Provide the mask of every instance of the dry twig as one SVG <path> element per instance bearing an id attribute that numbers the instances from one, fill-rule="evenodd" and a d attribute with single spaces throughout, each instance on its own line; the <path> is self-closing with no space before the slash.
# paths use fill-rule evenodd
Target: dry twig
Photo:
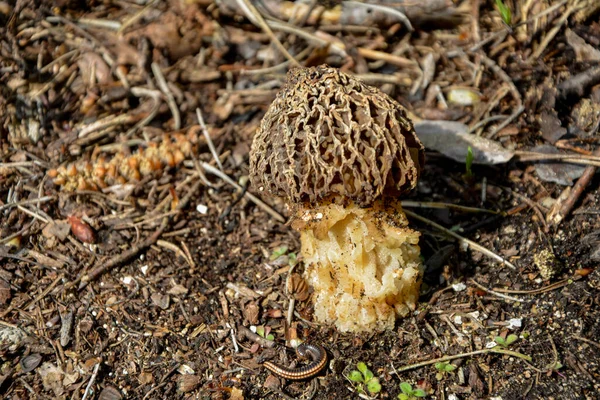
<path id="1" fill-rule="evenodd" d="M 419 220 L 433 227 L 458 240 L 462 244 L 466 245 L 474 250 L 478 251 L 489 257 L 514 270 L 517 268 L 511 263 L 493 252 L 482 246 L 453 232 L 438 224 L 426 218 L 412 212 L 408 210 L 403 210 L 407 215 Z"/>
<path id="2" fill-rule="evenodd" d="M 261 28 L 271 39 L 273 43 L 288 60 L 291 64 L 297 67 L 301 65 L 298 62 L 287 50 L 282 44 L 273 33 L 273 32 L 260 13 L 252 3 L 250 0 L 237 0 L 239 6 L 250 21 Z"/>

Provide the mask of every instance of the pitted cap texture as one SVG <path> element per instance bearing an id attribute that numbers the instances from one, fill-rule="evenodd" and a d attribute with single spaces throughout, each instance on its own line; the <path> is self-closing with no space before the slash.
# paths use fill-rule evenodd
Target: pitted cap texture
<path id="1" fill-rule="evenodd" d="M 315 204 L 326 198 L 347 199 L 366 207 L 383 194 L 395 196 L 410 190 L 415 187 L 424 162 L 424 150 L 403 107 L 384 93 L 336 69 L 321 66 L 312 68 L 298 68 L 288 72 L 288 81 L 268 109 L 255 136 L 250 156 L 250 175 L 253 186 L 262 188 L 274 195 L 287 198 L 290 202 Z"/>

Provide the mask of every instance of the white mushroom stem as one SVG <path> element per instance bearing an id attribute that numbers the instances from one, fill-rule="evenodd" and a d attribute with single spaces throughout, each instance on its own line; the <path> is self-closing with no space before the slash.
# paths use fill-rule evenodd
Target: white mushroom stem
<path id="1" fill-rule="evenodd" d="M 338 330 L 354 332 L 393 329 L 396 317 L 406 315 L 415 308 L 418 300 L 423 271 L 418 242 L 420 234 L 408 227 L 408 222 L 399 202 L 395 200 L 377 200 L 372 207 L 361 208 L 353 204 L 345 206 L 327 202 L 313 208 L 303 207 L 298 209 L 295 221 L 291 224 L 301 232 L 302 252 L 306 268 L 305 276 L 314 290 L 313 296 L 315 317 L 320 323 L 334 323 Z"/>

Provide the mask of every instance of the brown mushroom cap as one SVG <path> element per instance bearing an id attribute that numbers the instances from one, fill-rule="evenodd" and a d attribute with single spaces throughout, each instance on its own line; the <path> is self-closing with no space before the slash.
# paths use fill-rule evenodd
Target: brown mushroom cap
<path id="1" fill-rule="evenodd" d="M 415 187 L 424 162 L 424 150 L 403 107 L 387 95 L 336 69 L 321 66 L 312 68 L 298 68 L 288 72 L 288 81 L 268 109 L 255 136 L 250 156 L 250 175 L 252 184 L 278 196 L 288 198 L 290 202 L 315 204 L 326 198 L 349 199 L 362 206 L 369 205 L 382 194 L 396 196 Z"/>

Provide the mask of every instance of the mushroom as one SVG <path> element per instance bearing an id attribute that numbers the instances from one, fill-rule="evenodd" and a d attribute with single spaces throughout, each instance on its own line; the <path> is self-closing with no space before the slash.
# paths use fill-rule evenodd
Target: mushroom
<path id="1" fill-rule="evenodd" d="M 252 184 L 260 190 L 285 199 L 292 211 L 291 226 L 299 231 L 301 236 L 301 252 L 305 265 L 305 277 L 313 290 L 314 316 L 320 323 L 333 323 L 341 331 L 355 332 L 392 329 L 397 316 L 405 316 L 416 307 L 423 271 L 418 242 L 420 234 L 409 227 L 398 196 L 414 188 L 424 163 L 424 150 L 403 107 L 384 93 L 334 68 L 321 66 L 312 68 L 298 68 L 289 72 L 287 82 L 267 111 L 254 138 L 250 155 L 250 176 Z"/>

